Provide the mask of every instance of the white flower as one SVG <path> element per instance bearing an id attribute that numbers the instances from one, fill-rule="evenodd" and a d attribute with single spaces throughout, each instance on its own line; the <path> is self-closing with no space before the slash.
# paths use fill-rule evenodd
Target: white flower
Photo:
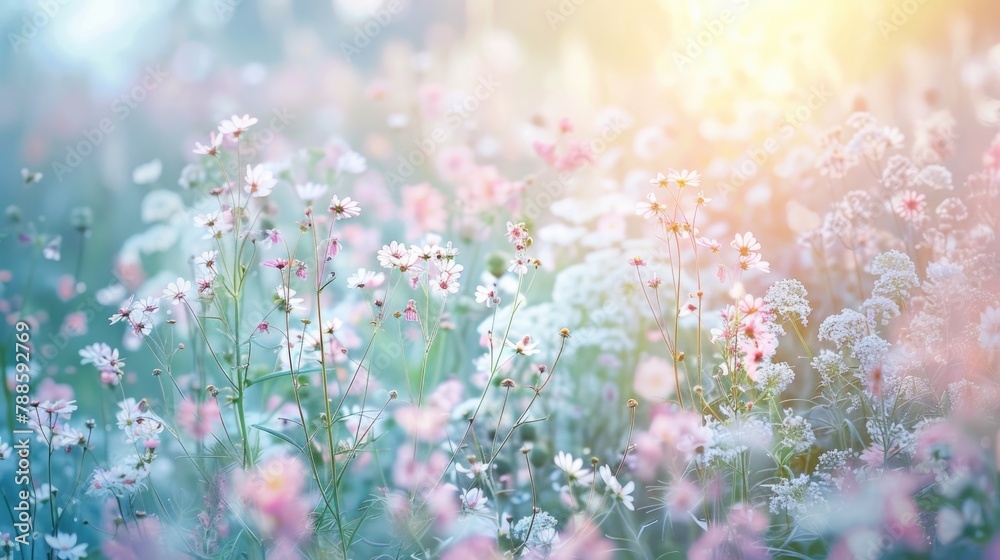
<path id="1" fill-rule="evenodd" d="M 234 114 L 231 118 L 221 121 L 218 127 L 219 132 L 223 134 L 230 134 L 236 139 L 247 129 L 258 122 L 258 119 L 251 117 L 246 113 L 242 118 Z"/>
<path id="2" fill-rule="evenodd" d="M 53 443 L 53 447 L 67 447 L 79 444 L 85 441 L 84 435 L 81 431 L 71 427 L 64 426 L 56 433 L 54 433 Z"/>
<path id="3" fill-rule="evenodd" d="M 581 458 L 573 458 L 570 454 L 560 451 L 557 455 L 554 462 L 559 469 L 566 473 L 571 482 L 577 482 L 583 485 L 589 485 L 593 478 L 593 471 L 583 468 L 583 462 Z"/>
<path id="4" fill-rule="evenodd" d="M 479 512 L 485 509 L 488 499 L 480 489 L 476 488 L 472 488 L 464 492 L 461 498 L 463 504 L 465 508 L 473 512 Z"/>
<path id="5" fill-rule="evenodd" d="M 359 268 L 355 274 L 348 278 L 348 283 L 350 286 L 355 288 L 376 287 L 380 285 L 384 279 L 384 275 L 373 271 L 369 271 L 363 268 Z"/>
<path id="6" fill-rule="evenodd" d="M 265 197 L 269 195 L 276 184 L 277 180 L 273 178 L 273 173 L 265 168 L 261 163 L 254 167 L 247 165 L 247 170 L 245 179 L 247 184 L 244 186 L 244 190 L 253 197 Z"/>
<path id="7" fill-rule="evenodd" d="M 537 347 L 539 343 L 531 341 L 531 335 L 526 335 L 516 343 L 512 343 L 510 340 L 505 341 L 505 345 L 515 350 L 516 354 L 521 354 L 527 356 L 533 355 L 539 353 Z"/>
<path id="8" fill-rule="evenodd" d="M 807 319 L 812 310 L 807 297 L 808 294 L 804 286 L 798 280 L 786 279 L 777 282 L 768 289 L 764 299 L 765 305 L 773 312 L 785 320 L 799 320 L 803 326 L 807 326 Z"/>
<path id="9" fill-rule="evenodd" d="M 414 253 L 406 248 L 405 244 L 393 241 L 388 245 L 383 245 L 382 249 L 377 252 L 377 258 L 380 264 L 384 268 L 391 268 L 398 267 L 402 269 L 406 269 L 411 267 L 418 261 L 418 256 Z"/>
<path id="10" fill-rule="evenodd" d="M 669 169 L 667 179 L 671 185 L 672 183 L 680 188 L 688 186 L 696 187 L 700 185 L 700 176 L 698 172 L 694 171 L 689 171 L 685 169 L 679 172 L 673 169 Z"/>
<path id="11" fill-rule="evenodd" d="M 656 217 L 663 217 L 665 213 L 665 208 L 657 202 L 655 195 L 656 194 L 650 193 L 647 196 L 647 202 L 640 202 L 636 204 L 636 214 L 643 216 L 644 219 L 649 220 Z"/>
<path id="12" fill-rule="evenodd" d="M 499 304 L 500 299 L 497 295 L 496 286 L 495 284 L 490 287 L 488 287 L 481 285 L 477 286 L 476 293 L 475 295 L 477 303 L 481 304 L 485 303 L 487 308 L 489 308 L 496 304 Z"/>
<path id="13" fill-rule="evenodd" d="M 61 260 L 61 236 L 57 236 L 47 243 L 43 250 L 43 257 L 48 260 L 57 261 Z"/>
<path id="14" fill-rule="evenodd" d="M 283 285 L 278 285 L 276 289 L 276 294 L 274 303 L 278 304 L 279 309 L 287 313 L 295 311 L 304 300 L 301 298 L 295 298 L 296 292 L 288 287 Z"/>
<path id="15" fill-rule="evenodd" d="M 953 190 L 952 175 L 948 169 L 942 166 L 934 164 L 923 168 L 916 176 L 915 180 L 918 184 L 938 190 Z"/>
<path id="16" fill-rule="evenodd" d="M 45 535 L 46 543 L 52 548 L 56 555 L 60 560 L 75 560 L 87 556 L 86 550 L 88 546 L 87 543 L 77 544 L 77 535 L 58 532 L 56 536 L 49 535 Z"/>
<path id="17" fill-rule="evenodd" d="M 219 253 L 215 250 L 203 252 L 200 256 L 195 258 L 195 264 L 203 267 L 208 270 L 216 270 L 217 258 Z"/>
<path id="18" fill-rule="evenodd" d="M 138 185 L 152 184 L 160 178 L 162 171 L 162 164 L 159 159 L 155 159 L 147 163 L 137 166 L 133 171 L 133 182 Z"/>
<path id="19" fill-rule="evenodd" d="M 511 260 L 511 264 L 508 269 L 508 272 L 513 272 L 520 276 L 525 274 L 529 268 L 527 266 L 529 261 L 525 258 L 519 258 Z"/>
<path id="20" fill-rule="evenodd" d="M 209 155 L 213 156 L 217 154 L 223 138 L 222 134 L 216 135 L 213 131 L 210 135 L 210 140 L 209 145 L 204 145 L 199 142 L 196 142 L 196 146 L 193 152 L 202 155 Z"/>
<path id="21" fill-rule="evenodd" d="M 312 202 L 325 194 L 328 189 L 327 185 L 308 182 L 308 183 L 296 185 L 296 190 L 298 195 L 303 201 Z"/>
<path id="22" fill-rule="evenodd" d="M 167 288 L 163 290 L 163 297 L 171 301 L 172 305 L 176 305 L 186 299 L 186 292 L 191 289 L 191 283 L 181 278 L 179 278 L 174 282 L 169 283 Z"/>
<path id="23" fill-rule="evenodd" d="M 625 486 L 622 486 L 615 476 L 611 472 L 609 465 L 604 465 L 599 470 L 602 478 L 610 490 L 615 494 L 616 498 L 622 501 L 624 506 L 628 509 L 634 511 L 634 497 L 631 495 L 635 488 L 635 485 L 633 481 L 628 482 Z"/>
<path id="24" fill-rule="evenodd" d="M 348 196 L 341 200 L 338 196 L 334 195 L 330 201 L 329 210 L 333 213 L 336 220 L 345 219 L 359 216 L 361 212 L 358 202 L 354 201 Z"/>
<path id="25" fill-rule="evenodd" d="M 337 169 L 339 173 L 344 173 L 359 174 L 364 172 L 367 168 L 365 158 L 356 152 L 352 151 L 348 151 L 341 156 L 337 163 Z"/>

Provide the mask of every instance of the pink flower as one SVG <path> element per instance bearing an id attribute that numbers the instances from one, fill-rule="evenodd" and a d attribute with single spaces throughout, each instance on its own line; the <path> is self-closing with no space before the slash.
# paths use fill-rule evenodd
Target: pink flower
<path id="1" fill-rule="evenodd" d="M 283 258 L 273 258 L 263 261 L 261 264 L 261 266 L 273 268 L 280 270 L 282 270 L 290 265 L 290 260 Z"/>
<path id="2" fill-rule="evenodd" d="M 177 418 L 177 423 L 189 436 L 198 441 L 202 441 L 210 435 L 220 420 L 220 411 L 216 399 L 209 399 L 201 403 L 196 403 L 191 400 L 184 400 L 178 405 Z"/>
<path id="3" fill-rule="evenodd" d="M 406 321 L 414 322 L 418 320 L 417 309 L 416 310 L 415 300 L 411 299 L 408 302 L 406 307 L 403 312 L 404 317 Z"/>
<path id="4" fill-rule="evenodd" d="M 555 146 L 554 144 L 538 141 L 534 141 L 532 146 L 537 155 L 540 157 L 550 165 L 554 165 L 556 160 L 555 151 Z"/>
<path id="5" fill-rule="evenodd" d="M 280 455 L 266 460 L 255 469 L 245 473 L 236 485 L 237 494 L 259 520 L 259 525 L 268 536 L 282 543 L 286 546 L 294 544 L 312 532 L 312 522 L 310 517 L 312 499 L 303 494 L 306 487 L 306 469 L 299 458 Z"/>
<path id="6" fill-rule="evenodd" d="M 412 237 L 418 237 L 427 231 L 441 231 L 445 229 L 448 215 L 445 208 L 446 202 L 445 196 L 437 189 L 433 188 L 428 182 L 405 186 L 402 190 L 402 198 L 401 217 L 407 225 L 407 236 Z"/>
<path id="7" fill-rule="evenodd" d="M 893 208 L 897 215 L 908 221 L 912 222 L 917 221 L 923 217 L 926 204 L 925 195 L 916 192 L 908 189 L 897 194 L 893 199 Z"/>

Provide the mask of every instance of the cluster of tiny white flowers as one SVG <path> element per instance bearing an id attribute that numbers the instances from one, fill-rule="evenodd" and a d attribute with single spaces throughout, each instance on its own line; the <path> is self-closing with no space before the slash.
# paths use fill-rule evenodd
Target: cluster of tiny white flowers
<path id="1" fill-rule="evenodd" d="M 916 436 L 902 424 L 898 422 L 894 422 L 888 425 L 883 425 L 877 418 L 871 418 L 866 423 L 866 429 L 874 446 L 881 449 L 888 449 L 890 455 L 898 455 L 911 457 L 915 454 Z"/>
<path id="2" fill-rule="evenodd" d="M 877 335 L 871 335 L 861 338 L 852 348 L 852 354 L 859 362 L 859 370 L 864 374 L 870 373 L 876 368 L 880 368 L 887 369 L 886 358 L 889 351 L 889 343 Z"/>
<path id="3" fill-rule="evenodd" d="M 785 279 L 777 282 L 768 289 L 764 298 L 765 305 L 775 314 L 785 320 L 798 320 L 803 326 L 807 326 L 808 316 L 812 311 L 807 297 L 808 293 L 802 283 L 794 279 Z"/>
<path id="4" fill-rule="evenodd" d="M 842 354 L 826 349 L 822 349 L 819 354 L 814 357 L 812 361 L 812 367 L 819 373 L 821 380 L 821 385 L 826 386 L 831 384 L 835 378 L 844 376 L 850 369 L 844 360 Z"/>
<path id="5" fill-rule="evenodd" d="M 797 415 L 790 409 L 786 409 L 784 418 L 782 422 L 781 426 L 778 430 L 778 434 L 781 438 L 781 446 L 793 449 L 795 453 L 802 453 L 806 451 L 814 444 L 816 440 L 810 424 L 805 418 Z"/>
<path id="6" fill-rule="evenodd" d="M 847 465 L 847 461 L 853 457 L 853 453 L 848 450 L 841 450 L 833 449 L 825 452 L 818 457 L 818 470 L 831 472 L 844 469 Z"/>
<path id="7" fill-rule="evenodd" d="M 862 303 L 861 310 L 867 317 L 869 323 L 874 324 L 888 325 L 890 319 L 900 316 L 900 310 L 898 305 L 892 300 L 884 296 L 872 296 Z"/>
<path id="8" fill-rule="evenodd" d="M 915 266 L 911 259 L 903 252 L 892 250 L 874 257 L 870 269 L 872 273 L 879 276 L 872 292 L 872 296 L 882 296 L 895 300 L 906 298 L 910 289 L 919 286 L 919 280 L 915 271 Z"/>
<path id="9" fill-rule="evenodd" d="M 776 515 L 784 511 L 794 515 L 803 515 L 816 506 L 826 502 L 823 493 L 823 484 L 806 474 L 801 474 L 795 479 L 785 479 L 772 487 L 773 495 L 770 500 L 769 509 L 771 513 Z"/>
<path id="10" fill-rule="evenodd" d="M 908 157 L 900 155 L 894 155 L 889 157 L 883 170 L 882 179 L 882 183 L 884 187 L 891 191 L 898 191 L 910 186 L 914 182 L 918 172 L 917 168 Z"/>
<path id="11" fill-rule="evenodd" d="M 758 366 L 757 373 L 756 387 L 762 393 L 771 398 L 777 398 L 794 381 L 795 375 L 793 369 L 786 363 L 763 363 Z"/>
<path id="12" fill-rule="evenodd" d="M 943 221 L 947 221 L 958 222 L 964 220 L 968 217 L 968 209 L 964 202 L 960 199 L 955 197 L 951 197 L 944 200 L 936 207 L 935 212 L 938 217 Z"/>
<path id="13" fill-rule="evenodd" d="M 953 190 L 952 175 L 948 169 L 939 165 L 933 164 L 925 167 L 919 172 L 915 178 L 915 182 L 919 185 L 937 190 Z"/>
<path id="14" fill-rule="evenodd" d="M 523 517 L 517 522 L 512 530 L 512 536 L 522 542 L 527 548 L 545 557 L 551 548 L 559 543 L 559 537 L 557 528 L 558 522 L 553 516 L 544 511 L 536 514 L 533 521 L 531 516 Z"/>
<path id="15" fill-rule="evenodd" d="M 852 309 L 844 309 L 839 313 L 828 317 L 821 325 L 819 331 L 819 339 L 833 342 L 838 349 L 851 348 L 862 336 L 871 331 L 871 325 L 865 316 Z"/>

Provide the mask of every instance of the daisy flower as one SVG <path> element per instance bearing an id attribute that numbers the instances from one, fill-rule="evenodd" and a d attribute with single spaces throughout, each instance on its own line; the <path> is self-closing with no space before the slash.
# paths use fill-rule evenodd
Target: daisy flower
<path id="1" fill-rule="evenodd" d="M 665 207 L 658 203 L 654 193 L 648 194 L 646 202 L 640 202 L 636 204 L 636 214 L 643 216 L 644 219 L 649 220 L 655 217 L 663 217 L 665 214 Z"/>
<path id="2" fill-rule="evenodd" d="M 203 267 L 208 270 L 215 270 L 217 259 L 219 253 L 215 250 L 203 252 L 201 255 L 195 258 L 195 264 Z"/>
<path id="3" fill-rule="evenodd" d="M 377 280 L 377 276 L 382 276 L 380 272 L 378 275 L 375 271 L 369 271 L 363 268 L 359 268 L 357 272 L 348 278 L 348 285 L 354 288 L 364 288 L 369 285 L 373 287 L 382 282 Z"/>
<path id="4" fill-rule="evenodd" d="M 721 244 L 716 240 L 705 237 L 696 237 L 696 243 L 701 246 L 708 248 L 712 252 L 718 254 L 721 248 Z"/>
<path id="5" fill-rule="evenodd" d="M 505 345 L 510 348 L 514 349 L 517 354 L 521 354 L 526 356 L 530 356 L 540 352 L 537 348 L 539 342 L 531 342 L 531 335 L 526 335 L 517 342 L 513 344 L 510 340 L 505 341 Z"/>
<path id="6" fill-rule="evenodd" d="M 515 224 L 512 222 L 508 221 L 506 226 L 507 228 L 507 235 L 508 241 L 512 244 L 523 244 L 528 236 L 528 231 L 526 225 L 522 222 Z"/>
<path id="7" fill-rule="evenodd" d="M 479 488 L 471 488 L 463 493 L 461 499 L 464 507 L 472 512 L 479 512 L 484 510 L 488 500 L 484 493 Z"/>
<path id="8" fill-rule="evenodd" d="M 308 183 L 296 185 L 296 191 L 299 197 L 305 202 L 310 203 L 314 201 L 325 194 L 328 189 L 327 185 L 308 182 Z"/>
<path id="9" fill-rule="evenodd" d="M 56 536 L 49 535 L 45 535 L 45 541 L 52 549 L 58 559 L 63 560 L 76 560 L 87 556 L 86 548 L 89 546 L 85 543 L 77 544 L 77 535 L 58 532 Z"/>
<path id="10" fill-rule="evenodd" d="M 337 169 L 338 173 L 342 173 L 359 174 L 364 172 L 367 168 L 366 162 L 365 158 L 356 152 L 352 151 L 349 151 L 341 155 L 337 163 Z"/>
<path id="11" fill-rule="evenodd" d="M 230 134 L 236 139 L 251 126 L 257 123 L 259 119 L 251 117 L 247 114 L 241 117 L 235 114 L 229 119 L 223 120 L 218 127 L 219 132 L 223 134 Z"/>
<path id="12" fill-rule="evenodd" d="M 499 304 L 500 300 L 496 293 L 496 284 L 489 288 L 480 284 L 477 288 L 475 296 L 477 303 L 481 304 L 485 303 L 487 308 L 491 307 L 495 304 Z"/>
<path id="13" fill-rule="evenodd" d="M 745 271 L 752 269 L 756 269 L 766 273 L 769 272 L 769 263 L 766 261 L 762 261 L 762 256 L 758 253 L 753 253 L 746 257 L 740 257 L 738 264 L 740 269 Z"/>
<path id="14" fill-rule="evenodd" d="M 268 259 L 262 262 L 260 266 L 273 268 L 281 270 L 290 266 L 290 261 L 285 258 L 271 258 L 273 259 Z"/>
<path id="15" fill-rule="evenodd" d="M 669 178 L 662 173 L 658 173 L 656 178 L 650 180 L 650 184 L 662 188 L 666 188 L 670 183 Z"/>
<path id="16" fill-rule="evenodd" d="M 361 212 L 358 202 L 354 201 L 349 197 L 346 197 L 342 200 L 336 195 L 332 197 L 329 207 L 329 209 L 334 215 L 337 220 L 350 218 L 359 216 Z"/>
<path id="17" fill-rule="evenodd" d="M 460 285 L 457 279 L 443 274 L 432 287 L 435 291 L 437 293 L 441 295 L 445 295 L 449 293 L 453 294 L 458 292 Z"/>
<path id="18" fill-rule="evenodd" d="M 526 274 L 528 267 L 528 259 L 524 258 L 520 258 L 516 259 L 512 259 L 509 267 L 507 272 L 513 272 L 520 276 Z"/>
<path id="19" fill-rule="evenodd" d="M 670 184 L 674 184 L 680 188 L 688 186 L 696 187 L 700 185 L 700 176 L 698 172 L 694 171 L 689 171 L 685 169 L 679 172 L 670 168 L 667 178 Z"/>
<path id="20" fill-rule="evenodd" d="M 738 251 L 741 257 L 747 257 L 760 251 L 761 247 L 760 243 L 755 238 L 751 232 L 747 232 L 744 234 L 736 234 L 735 239 L 731 242 L 730 246 Z"/>
<path id="21" fill-rule="evenodd" d="M 171 301 L 172 305 L 176 305 L 186 298 L 186 292 L 191 289 L 191 283 L 181 278 L 179 278 L 174 282 L 169 283 L 167 288 L 163 290 L 163 297 Z"/>
<path id="22" fill-rule="evenodd" d="M 382 249 L 377 252 L 377 258 L 380 264 L 384 268 L 390 268 L 398 267 L 404 271 L 414 265 L 418 259 L 418 256 L 406 248 L 405 244 L 393 241 L 388 245 L 383 245 Z"/>
<path id="23" fill-rule="evenodd" d="M 615 476 L 611 472 L 609 465 L 605 465 L 600 468 L 601 476 L 608 488 L 615 494 L 616 498 L 622 501 L 624 506 L 629 510 L 634 511 L 634 497 L 631 495 L 635 488 L 635 485 L 633 481 L 628 482 L 625 486 L 622 486 Z"/>
<path id="24" fill-rule="evenodd" d="M 269 195 L 276 184 L 277 180 L 273 178 L 273 173 L 265 169 L 261 163 L 254 167 L 247 165 L 246 182 L 244 189 L 247 193 L 254 197 L 265 197 Z"/>
<path id="25" fill-rule="evenodd" d="M 897 215 L 906 220 L 911 222 L 919 220 L 923 215 L 927 204 L 925 195 L 916 192 L 908 189 L 897 194 L 893 200 L 893 209 Z"/>
<path id="26" fill-rule="evenodd" d="M 214 156 L 218 154 L 223 138 L 223 134 L 216 135 L 213 131 L 210 135 L 210 141 L 208 145 L 204 145 L 197 141 L 193 152 L 197 154 Z"/>
<path id="27" fill-rule="evenodd" d="M 593 471 L 583 467 L 583 460 L 580 458 L 573 458 L 570 454 L 560 451 L 557 455 L 554 461 L 556 466 L 566 474 L 571 482 L 576 482 L 583 485 L 589 485 L 593 479 Z"/>
<path id="28" fill-rule="evenodd" d="M 274 301 L 279 307 L 280 310 L 290 313 L 298 309 L 304 300 L 301 298 L 295 298 L 296 292 L 288 287 L 283 285 L 278 285 L 276 289 L 276 294 Z"/>

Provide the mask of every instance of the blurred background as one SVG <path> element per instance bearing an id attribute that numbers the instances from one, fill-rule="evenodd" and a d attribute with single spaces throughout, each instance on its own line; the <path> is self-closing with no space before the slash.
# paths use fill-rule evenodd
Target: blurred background
<path id="1" fill-rule="evenodd" d="M 448 209 L 476 198 L 448 174 L 446 158 L 424 158 L 410 171 L 405 159 L 436 132 L 442 132 L 439 156 L 449 147 L 477 164 L 479 187 L 499 181 L 531 188 L 544 165 L 532 144 L 557 141 L 565 118 L 581 143 L 597 138 L 610 121 L 624 130 L 596 152 L 598 164 L 559 195 L 563 204 L 537 211 L 539 251 L 555 264 L 577 258 L 559 247 L 578 246 L 586 228 L 613 237 L 632 224 L 634 201 L 645 195 L 649 178 L 669 167 L 701 169 L 706 194 L 727 199 L 715 212 L 727 229 L 740 230 L 761 214 L 775 217 L 758 236 L 791 242 L 795 233 L 815 226 L 812 211 L 830 202 L 810 172 L 818 134 L 856 109 L 866 109 L 910 135 L 913 122 L 946 106 L 963 125 L 952 164 L 975 167 L 1000 121 L 1000 7 L 992 1 L 863 0 L 808 2 L 777 0 L 603 2 L 599 0 L 443 0 L 431 3 L 373 0 L 315 2 L 219 0 L 158 2 L 26 0 L 0 6 L 0 27 L 9 44 L 0 53 L 0 169 L 5 169 L 0 204 L 19 220 L 3 239 L 4 294 L 16 309 L 24 298 L 45 298 L 45 309 L 59 308 L 49 295 L 92 292 L 119 280 L 130 288 L 142 283 L 133 265 L 177 243 L 155 228 L 157 200 L 142 202 L 155 189 L 182 190 L 198 178 L 185 175 L 195 141 L 205 142 L 221 118 L 247 113 L 262 119 L 252 147 L 255 161 L 281 161 L 313 146 L 328 152 L 351 147 L 368 159 L 368 170 L 343 189 L 364 202 L 378 201 L 382 218 L 403 216 L 403 222 L 390 223 L 382 236 L 423 233 L 412 225 L 438 226 L 402 187 L 427 181 L 446 195 Z M 807 264 L 791 253 L 770 257 L 787 273 Z M 81 236 L 77 228 L 80 207 L 90 207 L 96 225 Z M 39 249 L 60 240 L 61 261 L 39 258 Z M 617 203 L 587 214 L 579 209 L 610 194 Z M 759 149 L 774 137 L 778 150 L 761 157 Z M 597 214 L 613 207 L 614 221 Z"/>

